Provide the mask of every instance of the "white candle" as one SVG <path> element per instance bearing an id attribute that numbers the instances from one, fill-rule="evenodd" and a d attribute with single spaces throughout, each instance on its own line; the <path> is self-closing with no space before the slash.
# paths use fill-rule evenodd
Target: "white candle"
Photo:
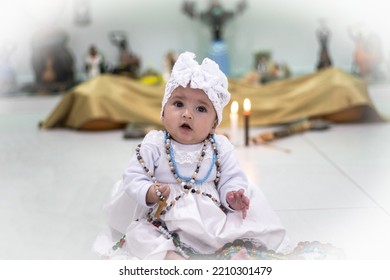
<path id="1" fill-rule="evenodd" d="M 239 106 L 237 101 L 233 101 L 231 105 L 230 122 L 230 134 L 231 139 L 230 139 L 233 145 L 237 145 L 237 141 L 238 123 L 238 112 Z"/>

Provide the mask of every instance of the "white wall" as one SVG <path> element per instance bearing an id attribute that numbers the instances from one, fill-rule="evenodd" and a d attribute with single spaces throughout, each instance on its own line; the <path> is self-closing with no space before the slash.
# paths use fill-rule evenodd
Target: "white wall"
<path id="1" fill-rule="evenodd" d="M 76 59 L 78 72 L 83 74 L 83 60 L 90 44 L 96 44 L 108 61 L 114 64 L 117 62 L 117 48 L 109 42 L 108 33 L 113 30 L 122 30 L 127 32 L 131 50 L 141 57 L 143 69 L 150 67 L 162 71 L 163 57 L 168 50 L 182 51 L 187 50 L 194 51 L 200 60 L 206 55 L 209 41 L 211 37 L 209 27 L 196 20 L 192 20 L 182 13 L 181 8 L 182 0 L 25 0 L 7 1 L 3 0 L 0 4 L 0 48 L 9 43 L 13 43 L 16 47 L 10 58 L 10 62 L 20 82 L 33 81 L 33 74 L 31 64 L 31 38 L 34 33 L 49 28 L 61 28 L 69 34 L 68 46 Z M 351 68 L 354 44 L 347 31 L 349 26 L 362 25 L 366 33 L 374 29 L 382 38 L 386 55 L 389 54 L 389 39 L 385 29 L 390 21 L 382 0 L 248 0 L 248 9 L 227 24 L 225 30 L 224 36 L 229 48 L 232 74 L 238 76 L 253 69 L 253 54 L 256 50 L 265 49 L 271 50 L 275 61 L 288 63 L 294 74 L 313 72 L 318 59 L 319 47 L 315 32 L 319 25 L 319 18 L 325 18 L 332 33 L 329 44 L 330 54 L 335 66 L 348 70 Z M 84 28 L 74 24 L 75 5 L 86 1 L 89 5 L 92 23 Z M 233 9 L 239 0 L 221 0 L 226 9 Z M 197 0 L 197 6 L 202 12 L 207 6 L 208 0 Z"/>

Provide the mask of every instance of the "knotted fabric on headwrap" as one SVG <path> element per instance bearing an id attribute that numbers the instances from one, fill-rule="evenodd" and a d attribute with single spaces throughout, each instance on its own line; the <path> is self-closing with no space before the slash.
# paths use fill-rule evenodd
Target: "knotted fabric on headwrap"
<path id="1" fill-rule="evenodd" d="M 194 60 L 195 54 L 188 52 L 183 52 L 178 58 L 172 70 L 170 78 L 167 83 L 165 89 L 165 94 L 162 103 L 162 108 L 161 115 L 163 114 L 164 108 L 173 91 L 180 86 L 185 87 L 189 86 L 194 89 L 202 89 L 211 101 L 215 109 L 217 116 L 218 126 L 222 120 L 222 112 L 225 105 L 227 105 L 230 99 L 230 94 L 228 91 L 228 80 L 224 73 L 219 68 L 218 64 L 206 57 L 200 65 Z"/>

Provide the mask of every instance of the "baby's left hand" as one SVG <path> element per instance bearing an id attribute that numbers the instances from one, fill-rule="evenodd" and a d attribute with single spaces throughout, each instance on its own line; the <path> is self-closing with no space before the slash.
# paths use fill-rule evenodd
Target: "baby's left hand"
<path id="1" fill-rule="evenodd" d="M 241 189 L 237 191 L 232 191 L 227 193 L 227 197 L 226 198 L 229 205 L 232 209 L 237 210 L 241 210 L 243 219 L 247 218 L 246 217 L 247 211 L 249 208 L 249 202 L 250 202 L 248 197 L 244 195 L 245 189 Z"/>

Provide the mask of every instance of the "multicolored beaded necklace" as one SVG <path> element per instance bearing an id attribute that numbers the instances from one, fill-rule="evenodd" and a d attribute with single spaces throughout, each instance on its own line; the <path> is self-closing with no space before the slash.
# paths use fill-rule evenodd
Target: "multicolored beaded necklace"
<path id="1" fill-rule="evenodd" d="M 207 180 L 210 175 L 215 163 L 217 167 L 217 175 L 215 181 L 216 186 L 220 179 L 220 172 L 218 172 L 220 168 L 220 161 L 216 143 L 214 135 L 209 135 L 209 137 L 203 141 L 203 145 L 198 163 L 196 168 L 191 178 L 180 175 L 177 166 L 174 155 L 173 149 L 171 145 L 171 137 L 168 132 L 165 132 L 165 144 L 167 156 L 169 163 L 170 168 L 176 180 L 186 189 L 190 189 L 195 184 L 201 184 Z M 202 162 L 204 158 L 207 147 L 207 139 L 211 144 L 214 152 L 212 162 L 208 171 L 204 178 L 197 180 L 196 177 L 199 171 Z"/>
<path id="2" fill-rule="evenodd" d="M 155 212 L 155 217 L 158 218 L 172 208 L 176 202 L 178 200 L 185 194 L 190 193 L 201 194 L 210 198 L 220 207 L 222 207 L 218 199 L 214 198 L 209 194 L 193 188 L 195 184 L 201 184 L 208 179 L 215 164 L 216 167 L 216 177 L 214 182 L 217 187 L 221 174 L 221 162 L 216 141 L 214 135 L 209 135 L 207 139 L 204 140 L 197 165 L 191 177 L 187 177 L 183 176 L 179 173 L 173 150 L 171 143 L 172 138 L 169 133 L 165 131 L 164 134 L 164 141 L 169 167 L 174 177 L 183 188 L 184 194 L 177 196 L 167 207 L 166 202 L 166 198 L 162 196 L 160 192 L 157 189 L 157 195 L 160 199 L 159 206 L 163 206 Z M 213 150 L 213 158 L 208 171 L 203 179 L 196 179 L 200 169 L 201 165 L 206 153 L 207 146 L 207 142 L 210 142 Z M 145 164 L 144 160 L 140 154 L 141 144 L 139 144 L 136 149 L 136 153 L 137 159 L 145 171 L 150 177 L 155 184 L 157 180 L 153 172 Z"/>
<path id="3" fill-rule="evenodd" d="M 165 131 L 165 145 L 167 157 L 169 163 L 170 169 L 173 175 L 177 181 L 184 189 L 184 193 L 188 193 L 190 190 L 192 193 L 201 194 L 207 196 L 220 206 L 221 206 L 218 200 L 214 198 L 209 194 L 193 189 L 194 185 L 198 185 L 204 183 L 209 177 L 213 169 L 214 165 L 216 165 L 216 177 L 214 181 L 216 188 L 220 180 L 221 172 L 221 162 L 218 151 L 218 148 L 213 134 L 203 141 L 203 145 L 197 165 L 191 177 L 182 176 L 179 172 L 175 158 L 173 148 L 171 144 L 171 137 L 169 133 Z M 201 165 L 206 153 L 207 146 L 207 142 L 210 142 L 213 150 L 213 158 L 207 173 L 202 179 L 196 179 L 200 169 Z M 174 198 L 176 202 L 181 196 Z M 172 205 L 171 206 L 172 202 L 167 208 L 168 211 Z"/>

